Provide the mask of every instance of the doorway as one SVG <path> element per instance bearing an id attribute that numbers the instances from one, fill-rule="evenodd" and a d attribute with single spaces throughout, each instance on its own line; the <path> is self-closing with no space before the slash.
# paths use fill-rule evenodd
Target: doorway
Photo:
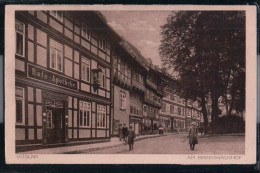
<path id="1" fill-rule="evenodd" d="M 47 142 L 48 144 L 59 143 L 64 143 L 65 141 L 65 110 L 63 105 L 63 101 L 49 101 L 47 100 L 45 104 L 46 104 L 46 124 L 47 138 Z"/>

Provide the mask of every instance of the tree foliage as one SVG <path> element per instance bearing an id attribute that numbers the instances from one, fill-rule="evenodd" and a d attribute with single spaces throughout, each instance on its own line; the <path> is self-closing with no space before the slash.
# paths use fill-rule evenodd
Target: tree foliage
<path id="1" fill-rule="evenodd" d="M 218 102 L 221 97 L 229 110 L 235 109 L 238 111 L 243 111 L 245 106 L 245 31 L 245 13 L 237 11 L 179 11 L 173 12 L 168 16 L 166 24 L 162 26 L 162 37 L 161 44 L 159 49 L 163 64 L 169 69 L 172 68 L 178 73 L 177 81 L 178 85 L 172 87 L 181 94 L 184 98 L 195 100 L 199 99 L 202 107 L 202 111 L 204 120 L 207 124 L 206 98 L 210 96 L 211 100 L 212 112 L 211 118 L 213 125 L 219 114 Z"/>

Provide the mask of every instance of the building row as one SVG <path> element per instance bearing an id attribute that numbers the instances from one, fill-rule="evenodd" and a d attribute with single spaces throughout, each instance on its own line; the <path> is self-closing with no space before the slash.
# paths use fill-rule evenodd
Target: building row
<path id="1" fill-rule="evenodd" d="M 170 132 L 187 130 L 191 121 L 200 121 L 200 111 L 199 106 L 181 98 L 163 87 L 164 80 L 172 80 L 158 68 L 148 63 L 138 50 L 127 41 L 118 35 L 107 23 L 103 15 L 96 11 L 15 11 L 15 82 L 16 114 L 15 137 L 17 146 L 45 145 L 63 143 L 71 143 L 94 140 L 99 141 L 109 140 L 111 136 L 117 136 L 119 124 L 131 125 L 138 135 L 157 133 L 158 127 L 162 126 Z"/>

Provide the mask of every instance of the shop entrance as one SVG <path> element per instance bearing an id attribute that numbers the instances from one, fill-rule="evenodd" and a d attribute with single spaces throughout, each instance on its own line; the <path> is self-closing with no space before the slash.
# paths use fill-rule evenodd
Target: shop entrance
<path id="1" fill-rule="evenodd" d="M 45 103 L 46 109 L 46 130 L 47 134 L 46 136 L 47 142 L 48 144 L 57 143 L 61 143 L 65 142 L 65 112 L 64 105 L 63 101 L 52 101 L 46 100 L 46 105 Z"/>

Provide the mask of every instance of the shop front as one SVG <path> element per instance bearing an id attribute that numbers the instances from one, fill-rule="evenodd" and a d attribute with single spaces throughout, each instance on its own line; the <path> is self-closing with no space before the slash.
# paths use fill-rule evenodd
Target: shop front
<path id="1" fill-rule="evenodd" d="M 131 125 L 133 130 L 134 129 L 136 135 L 141 135 L 142 133 L 142 119 L 143 121 L 142 116 L 131 116 L 130 114 L 130 127 Z"/>
<path id="2" fill-rule="evenodd" d="M 43 144 L 66 143 L 68 142 L 68 96 L 60 95 L 48 92 L 44 92 L 43 95 L 44 104 L 43 107 Z"/>

